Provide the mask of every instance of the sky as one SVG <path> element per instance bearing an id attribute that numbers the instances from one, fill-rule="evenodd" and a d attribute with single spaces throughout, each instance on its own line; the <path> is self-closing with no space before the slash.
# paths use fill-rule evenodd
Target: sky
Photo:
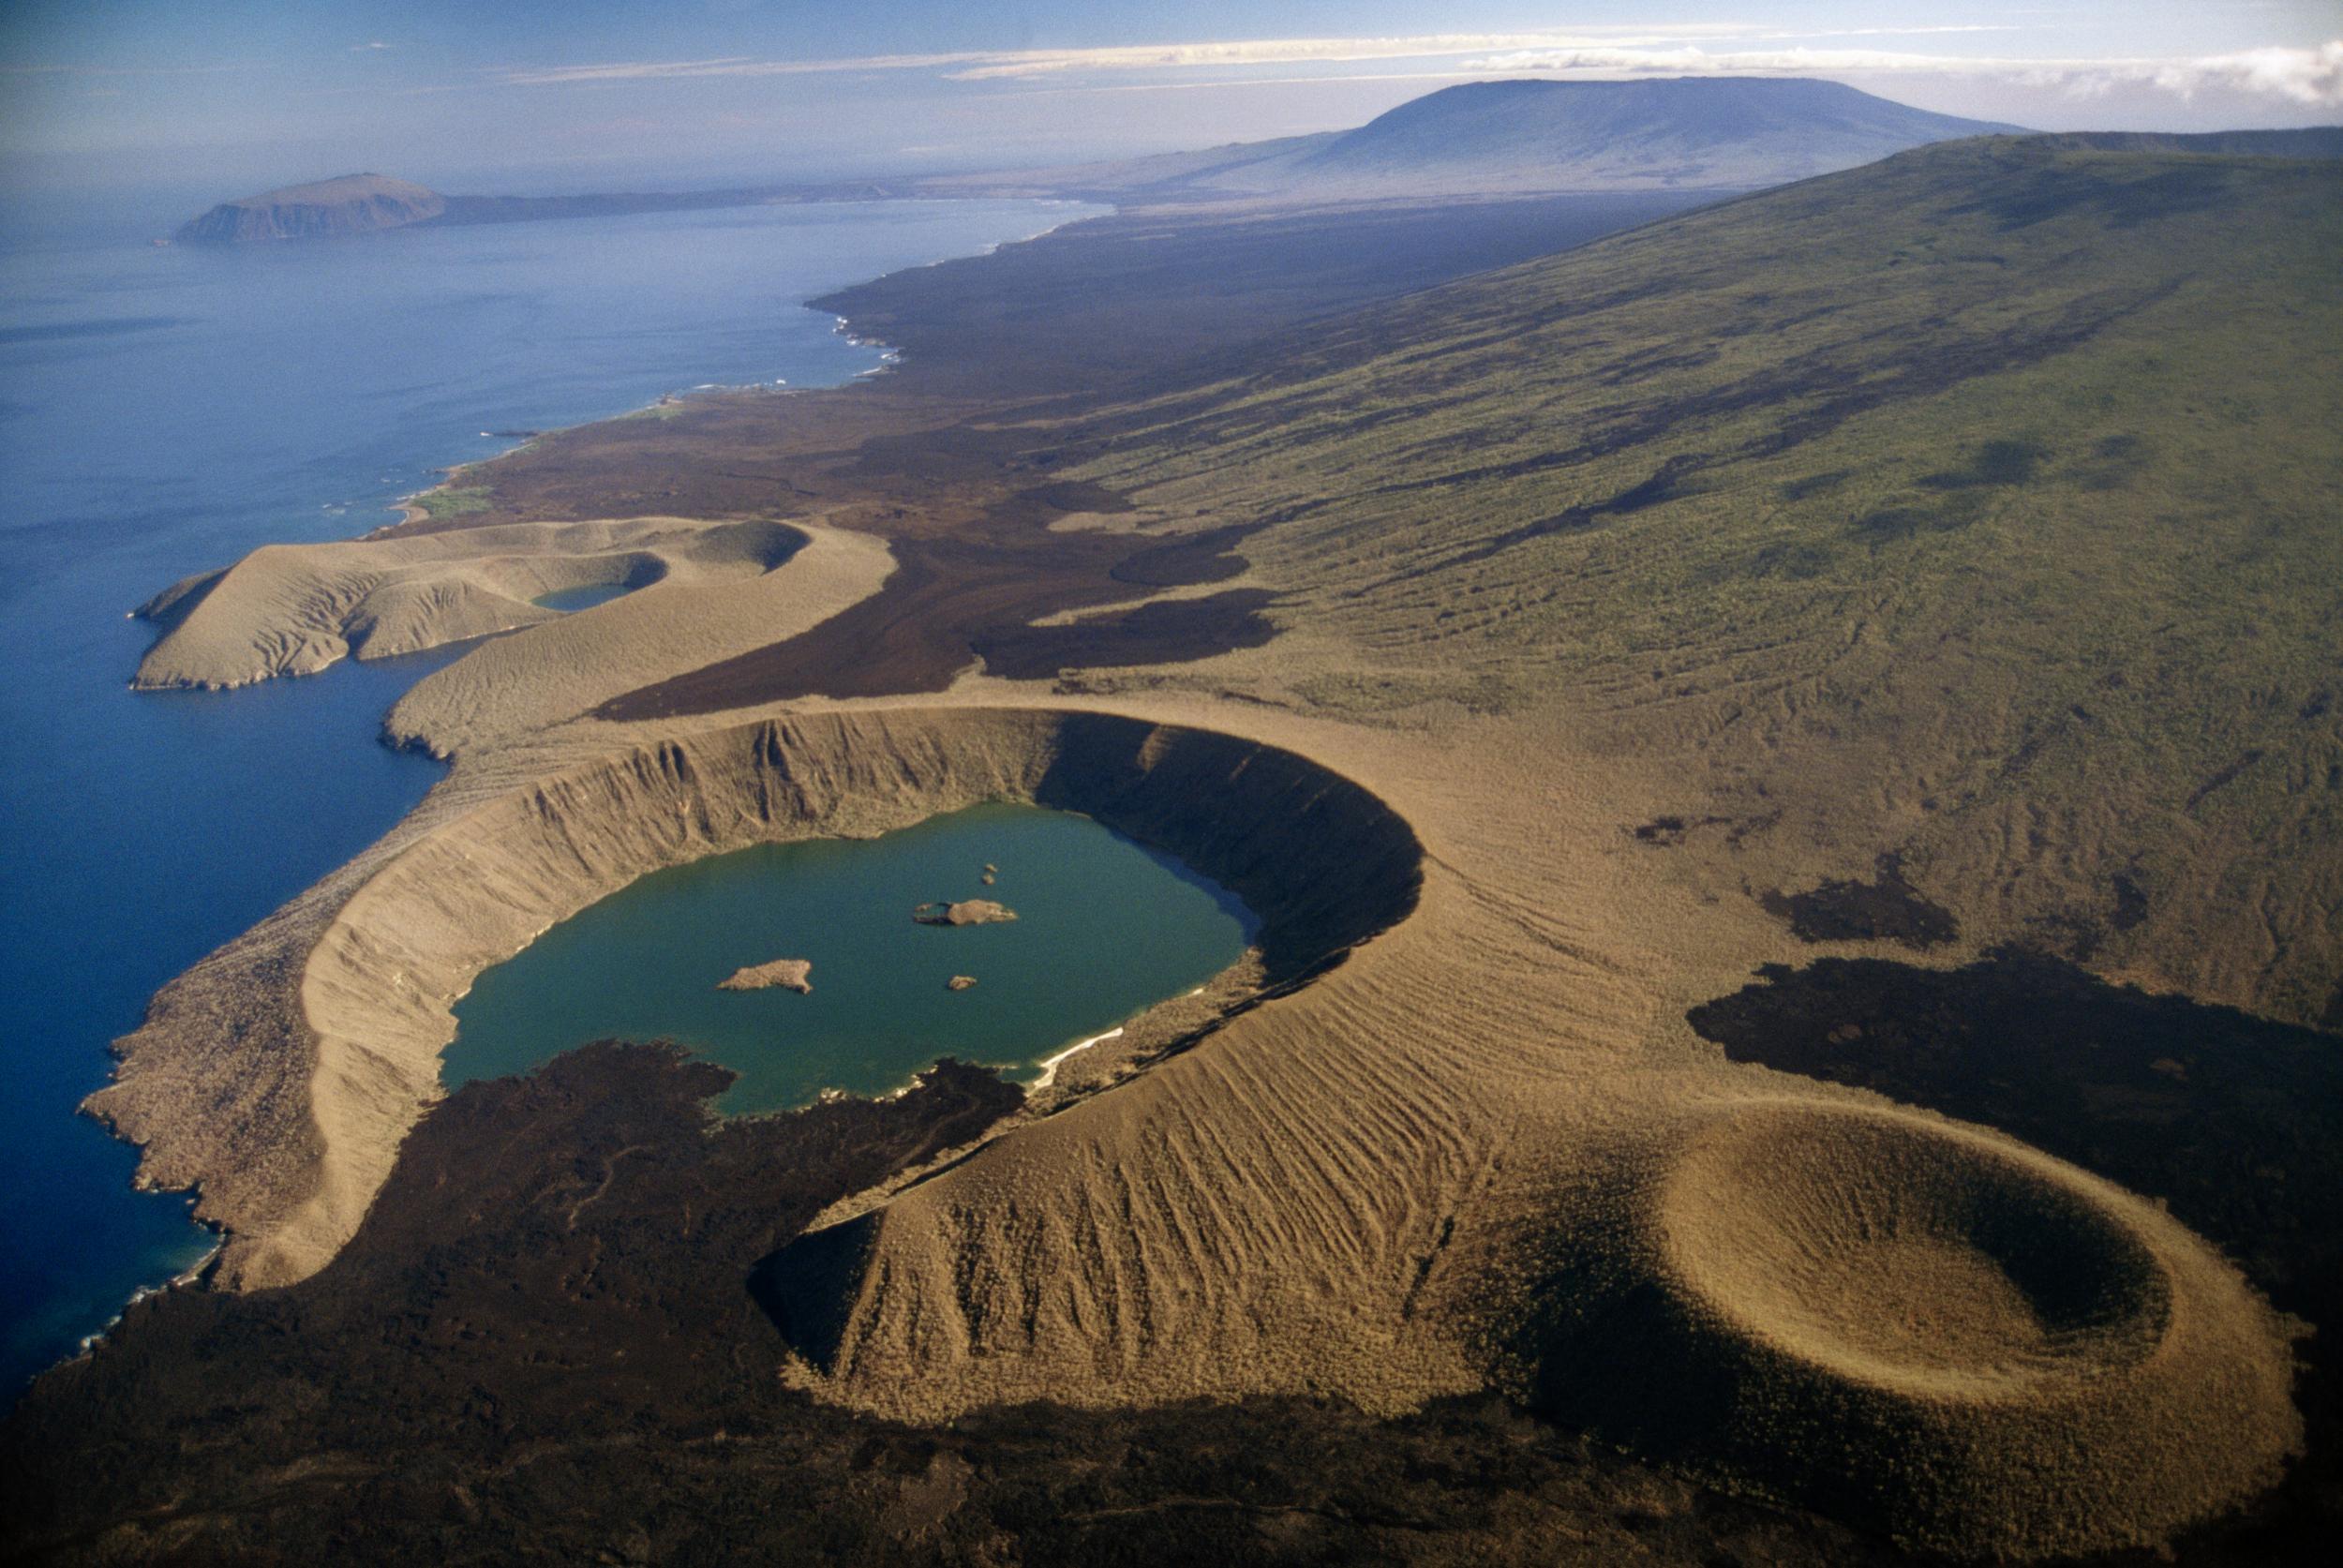
<path id="1" fill-rule="evenodd" d="M 2043 5 L 1916 0 L 1593 0 L 1574 5 L 1370 0 L 0 0 L 0 192 L 185 187 L 226 196 L 357 170 L 378 171 L 462 193 L 533 193 L 1037 166 L 1345 127 L 1442 85 L 1500 77 L 1600 78 L 1698 74 L 1821 76 L 1931 110 L 2044 128 L 2206 129 L 2343 123 L 2343 0 L 2079 0 Z"/>

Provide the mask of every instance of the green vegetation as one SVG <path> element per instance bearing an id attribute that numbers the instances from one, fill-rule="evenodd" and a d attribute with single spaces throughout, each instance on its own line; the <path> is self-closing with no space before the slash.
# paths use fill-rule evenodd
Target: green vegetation
<path id="1" fill-rule="evenodd" d="M 488 511 L 491 506 L 492 487 L 485 485 L 443 485 L 413 496 L 409 503 L 422 510 L 433 521 Z"/>
<path id="2" fill-rule="evenodd" d="M 1349 317 L 1245 363 L 1247 372 L 1121 411 L 1085 476 L 1174 515 L 1286 517 L 1246 546 L 1264 579 L 1290 592 L 1272 616 L 1339 649 L 1353 712 L 1440 695 L 1478 708 L 1570 702 L 1610 728 L 1613 744 L 1679 759 L 1772 809 L 1801 800 L 1822 842 L 1854 801 L 1929 886 L 1951 887 L 2005 930 L 2104 915 L 2112 874 L 2217 911 L 2236 947 L 2195 960 L 2195 980 L 2299 1018 L 2319 1016 L 2336 943 L 2320 889 L 2343 883 L 2343 750 L 2334 709 L 2343 596 L 2342 164 L 1992 138 L 1925 148 L 1857 171 L 1730 202 Z M 1329 696 L 1331 683 L 1294 675 L 1293 695 Z"/>

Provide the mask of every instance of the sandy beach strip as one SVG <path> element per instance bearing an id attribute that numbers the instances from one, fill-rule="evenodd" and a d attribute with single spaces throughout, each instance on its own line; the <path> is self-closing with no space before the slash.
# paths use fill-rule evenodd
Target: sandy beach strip
<path id="1" fill-rule="evenodd" d="M 1101 1042 L 1122 1037 L 1125 1032 L 1124 1026 L 1116 1026 L 1113 1030 L 1083 1039 L 1043 1060 L 1040 1064 L 1040 1074 L 1028 1087 L 1028 1092 L 1043 1090 L 1052 1085 L 1058 1067 L 1070 1057 Z"/>

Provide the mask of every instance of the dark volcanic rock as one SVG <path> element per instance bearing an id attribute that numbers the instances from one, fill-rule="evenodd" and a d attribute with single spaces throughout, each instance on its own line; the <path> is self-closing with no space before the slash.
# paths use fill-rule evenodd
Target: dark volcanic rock
<path id="1" fill-rule="evenodd" d="M 467 1084 L 417 1127 L 360 1233 L 328 1269 L 297 1286 L 241 1297 L 183 1289 L 141 1303 L 96 1353 L 42 1378 L 0 1433 L 0 1560 L 116 1563 L 780 1562 L 1043 1564 L 1515 1561 L 1524 1542 L 1573 1541 L 1592 1561 L 1855 1564 L 1890 1556 L 1824 1522 L 1722 1498 L 1588 1446 L 1491 1398 L 1450 1401 L 1397 1422 L 1302 1398 L 1120 1411 L 1035 1406 L 975 1414 L 946 1429 L 910 1427 L 820 1405 L 780 1383 L 783 1341 L 753 1293 L 752 1264 L 834 1199 L 975 1135 L 1022 1098 L 984 1070 L 945 1063 L 900 1100 L 828 1102 L 797 1113 L 709 1124 L 703 1103 L 730 1075 L 661 1048 L 595 1046 L 526 1077 Z"/>
<path id="2" fill-rule="evenodd" d="M 1234 590 L 1204 598 L 1152 602 L 1126 611 L 1111 612 L 1052 626 L 1004 626 L 982 633 L 970 641 L 990 674 L 1012 679 L 1047 679 L 1067 669 L 1186 662 L 1233 650 L 1262 647 L 1275 637 L 1277 628 L 1261 613 L 1277 595 L 1264 590 Z"/>
<path id="3" fill-rule="evenodd" d="M 1769 892 L 1759 901 L 1768 912 L 1788 922 L 1795 935 L 1807 942 L 1888 940 L 1918 950 L 1954 940 L 1959 932 L 1955 917 L 1919 893 L 1904 877 L 1897 856 L 1881 856 L 1873 881 L 1827 880 L 1812 889 L 1799 893 Z"/>

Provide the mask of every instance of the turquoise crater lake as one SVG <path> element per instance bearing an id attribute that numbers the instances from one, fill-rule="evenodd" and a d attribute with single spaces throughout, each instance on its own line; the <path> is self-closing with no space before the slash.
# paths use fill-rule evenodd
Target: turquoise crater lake
<path id="1" fill-rule="evenodd" d="M 1027 806 L 987 803 L 872 840 L 822 839 L 739 850 L 650 874 L 560 923 L 508 962 L 484 972 L 455 1009 L 459 1031 L 444 1060 L 447 1084 L 524 1072 L 563 1051 L 601 1038 L 670 1039 L 739 1073 L 718 1108 L 740 1113 L 803 1106 L 828 1089 L 872 1096 L 894 1090 L 941 1056 L 1024 1070 L 1072 1043 L 1108 1031 L 1154 1003 L 1198 988 L 1244 955 L 1258 923 L 1235 898 L 1173 860 L 1079 814 Z M 718 990 L 735 970 L 783 958 L 810 961 L 812 992 Z M 916 905 L 982 897 L 1016 911 L 1016 921 L 947 928 L 914 921 Z M 950 990 L 954 976 L 974 977 L 973 988 Z M 981 883 L 987 864 L 998 866 L 995 885 Z"/>

